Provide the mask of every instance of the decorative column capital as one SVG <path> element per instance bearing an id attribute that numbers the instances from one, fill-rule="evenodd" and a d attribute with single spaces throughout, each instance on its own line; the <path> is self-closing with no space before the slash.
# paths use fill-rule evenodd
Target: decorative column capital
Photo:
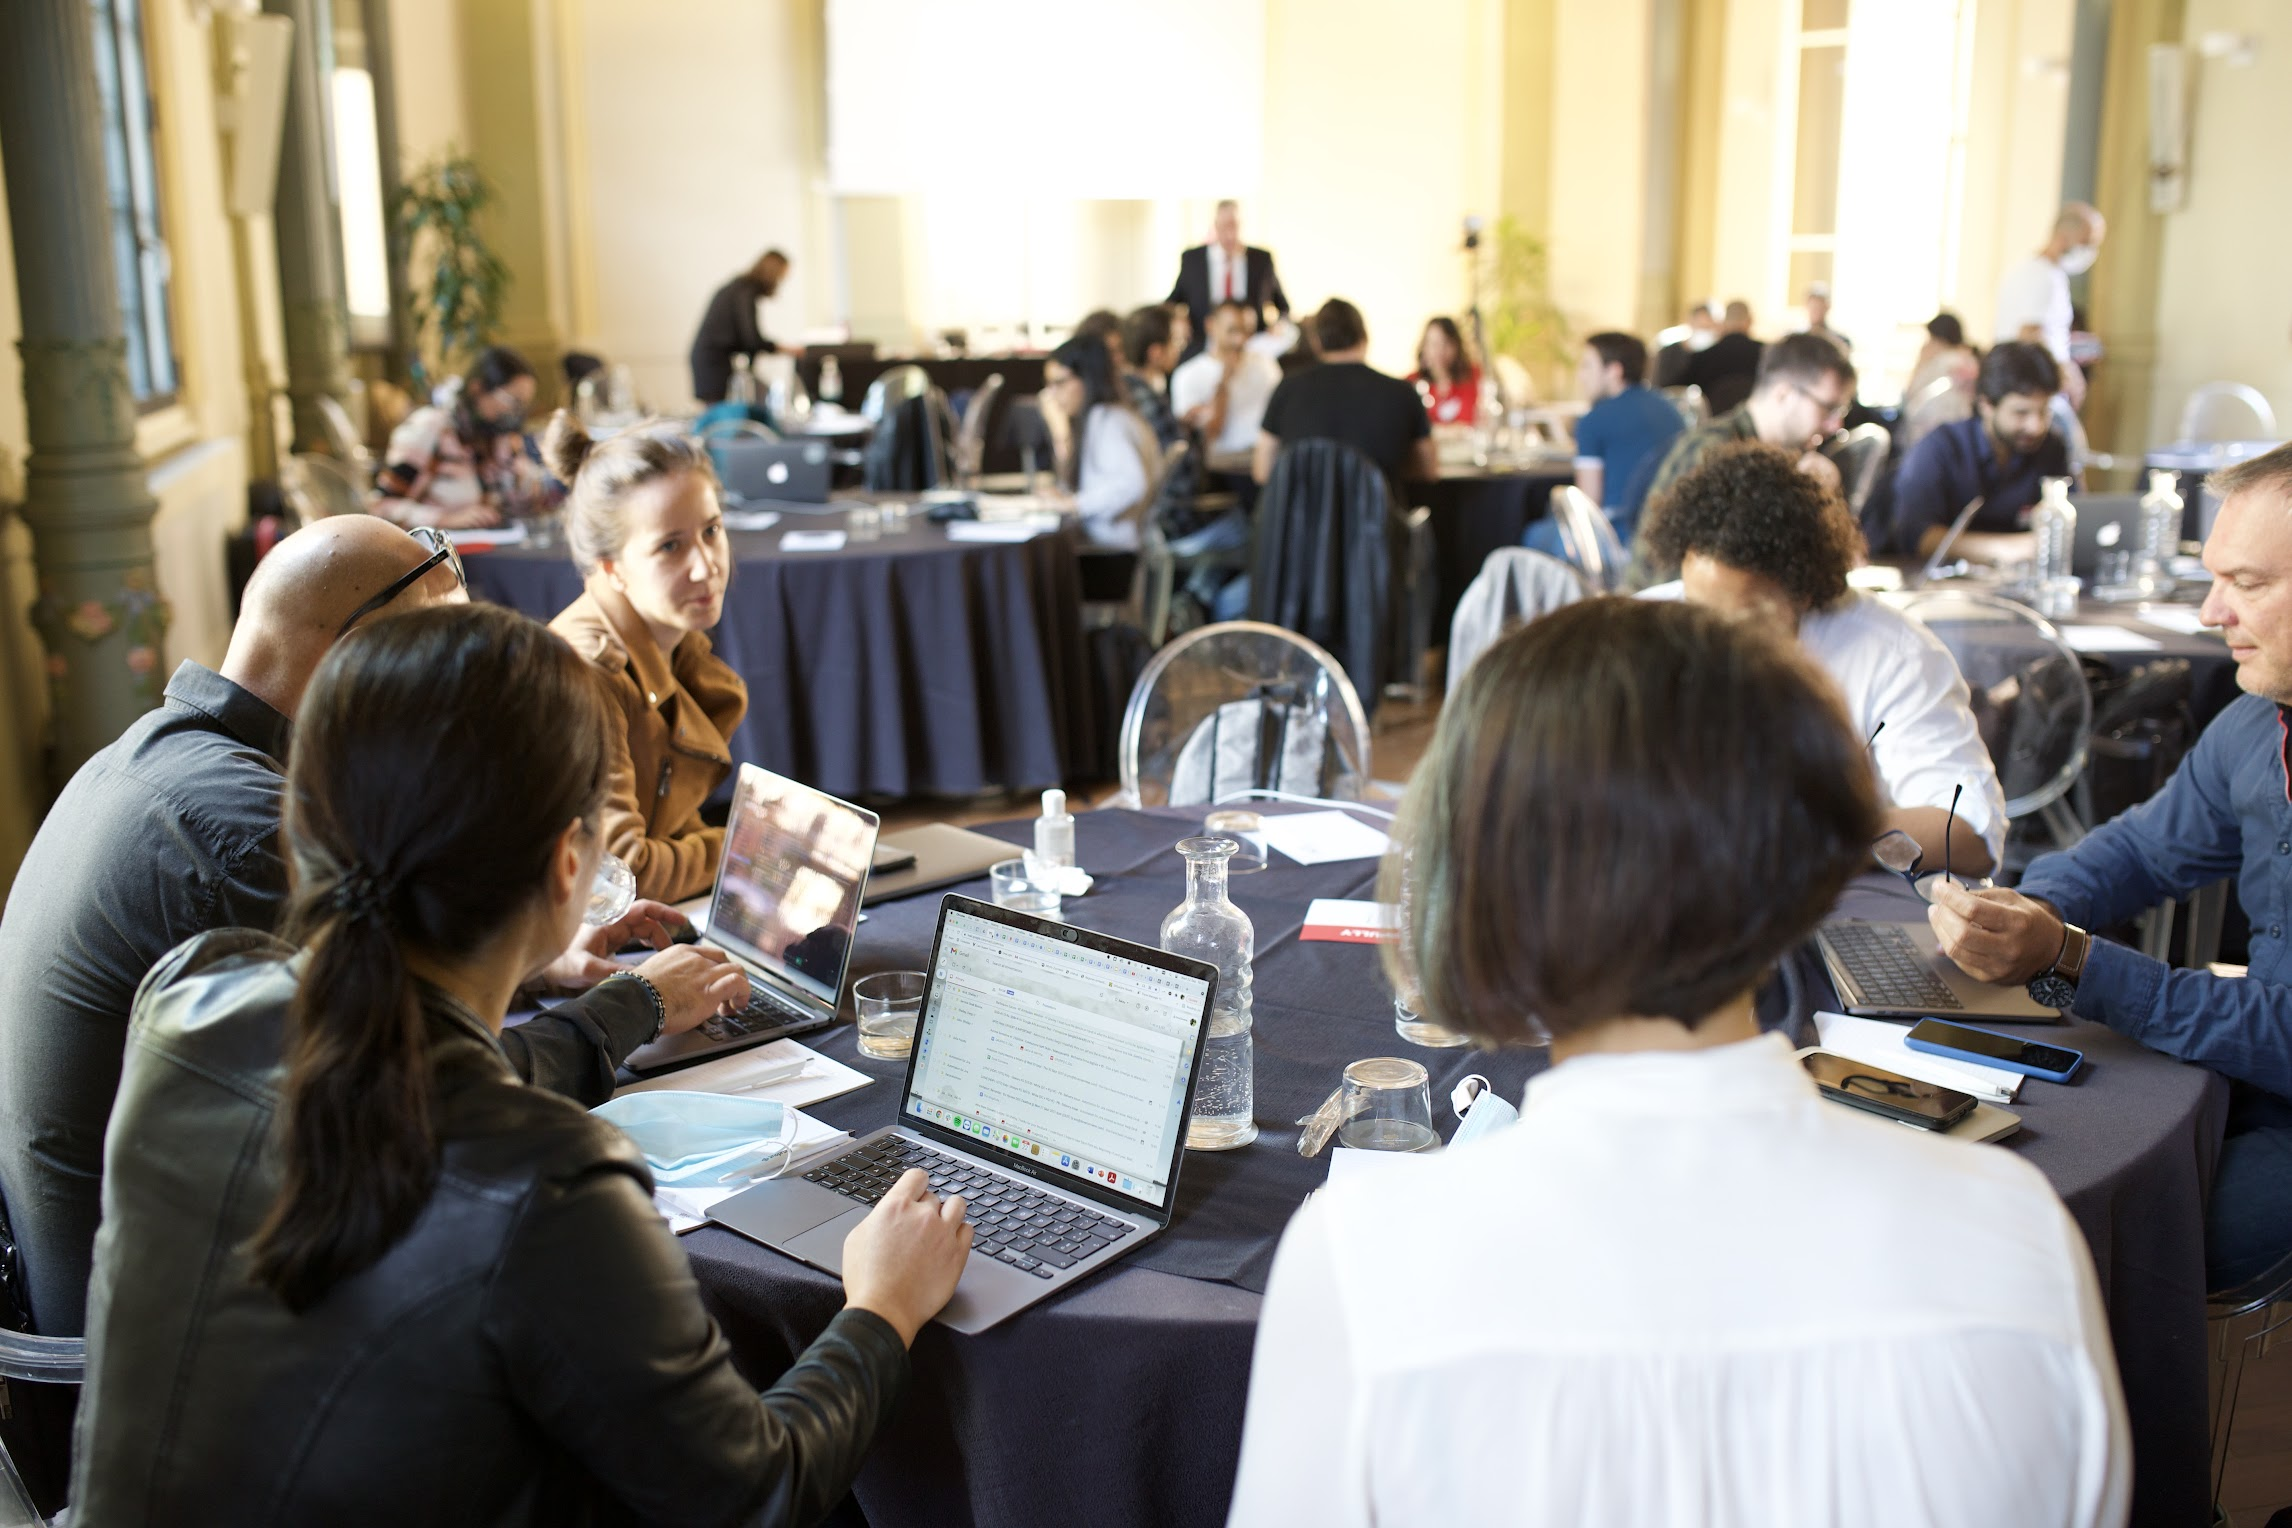
<path id="1" fill-rule="evenodd" d="M 135 436 L 136 410 L 128 375 L 125 336 L 19 340 L 29 437 L 45 452 L 109 447 Z"/>

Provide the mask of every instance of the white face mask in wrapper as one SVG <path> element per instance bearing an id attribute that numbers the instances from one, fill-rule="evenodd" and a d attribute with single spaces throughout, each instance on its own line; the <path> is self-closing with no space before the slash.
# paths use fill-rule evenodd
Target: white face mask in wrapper
<path id="1" fill-rule="evenodd" d="M 602 1105 L 591 1112 L 619 1127 L 642 1151 L 657 1183 L 693 1189 L 750 1182 L 770 1176 L 784 1165 L 794 1141 L 796 1116 L 779 1102 L 705 1093 L 657 1090 L 630 1094 Z"/>
<path id="2" fill-rule="evenodd" d="M 1451 1149 L 1491 1135 L 1517 1122 L 1519 1110 L 1495 1092 L 1488 1079 L 1475 1073 L 1461 1081 L 1451 1093 L 1452 1106 L 1463 1121 L 1449 1142 Z"/>

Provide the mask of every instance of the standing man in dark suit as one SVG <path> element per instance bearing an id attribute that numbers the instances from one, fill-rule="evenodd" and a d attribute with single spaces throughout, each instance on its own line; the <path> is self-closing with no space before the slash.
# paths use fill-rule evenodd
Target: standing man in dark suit
<path id="1" fill-rule="evenodd" d="M 1244 246 L 1239 231 L 1238 204 L 1229 198 L 1216 204 L 1210 243 L 1183 251 L 1180 271 L 1167 302 L 1185 305 L 1190 316 L 1192 337 L 1183 358 L 1189 358 L 1203 349 L 1210 311 L 1222 302 L 1237 301 L 1248 304 L 1264 327 L 1264 309 L 1270 304 L 1283 319 L 1290 315 L 1290 304 L 1275 271 L 1273 255 L 1267 250 Z"/>
<path id="2" fill-rule="evenodd" d="M 725 400 L 736 354 L 753 358 L 783 350 L 800 357 L 801 347 L 783 347 L 761 333 L 757 312 L 758 302 L 774 295 L 791 265 L 788 256 L 775 248 L 764 253 L 749 270 L 736 277 L 714 292 L 689 353 L 695 398 L 708 405 Z"/>

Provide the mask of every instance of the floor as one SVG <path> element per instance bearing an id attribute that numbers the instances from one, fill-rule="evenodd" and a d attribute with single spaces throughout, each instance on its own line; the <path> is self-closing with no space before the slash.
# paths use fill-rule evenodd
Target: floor
<path id="1" fill-rule="evenodd" d="M 2245 1367 L 2232 1450 L 2221 1498 L 2230 1528 L 2264 1528 L 2273 1512 L 2292 1505 L 2292 1333 L 2268 1356 L 2251 1359 Z M 1372 766 L 1376 779 L 1405 782 L 1429 747 L 1439 710 L 1437 699 L 1419 703 L 1390 701 L 1381 707 L 1373 727 Z M 1029 793 L 992 795 L 961 801 L 910 801 L 883 808 L 883 829 L 888 832 L 936 821 L 965 825 L 1037 815 L 1039 798 Z M 1096 805 L 1116 793 L 1109 783 L 1077 795 L 1076 810 Z"/>

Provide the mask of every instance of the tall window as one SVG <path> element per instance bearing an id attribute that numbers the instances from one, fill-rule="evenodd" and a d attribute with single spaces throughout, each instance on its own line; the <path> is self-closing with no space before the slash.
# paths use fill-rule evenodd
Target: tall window
<path id="1" fill-rule="evenodd" d="M 1843 122 L 1849 0 L 1802 0 L 1798 39 L 1798 113 L 1786 301 L 1801 302 L 1810 283 L 1831 283 L 1837 243 L 1841 131 Z"/>
<path id="2" fill-rule="evenodd" d="M 162 231 L 154 150 L 154 116 L 146 64 L 141 0 L 91 0 L 97 78 L 102 107 L 108 207 L 115 271 L 126 330 L 129 378 L 139 409 L 147 411 L 173 402 L 179 385 L 172 331 L 170 262 Z"/>

